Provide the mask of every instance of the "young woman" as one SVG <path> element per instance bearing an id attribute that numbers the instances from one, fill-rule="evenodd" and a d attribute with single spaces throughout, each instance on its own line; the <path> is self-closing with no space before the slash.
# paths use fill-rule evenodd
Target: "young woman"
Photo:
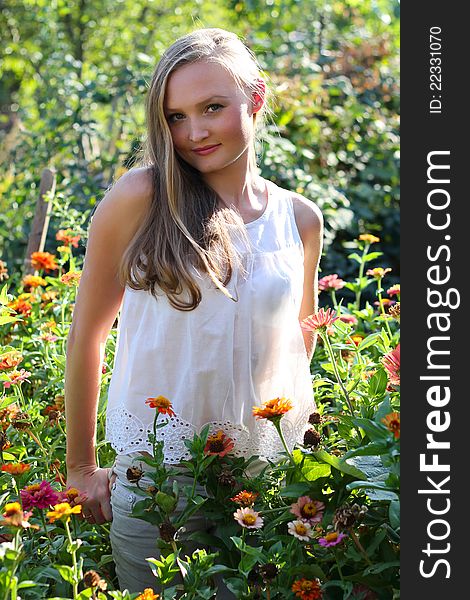
<path id="1" fill-rule="evenodd" d="M 144 401 L 160 395 L 170 399 L 175 415 L 158 434 L 165 442 L 165 462 L 174 465 L 187 457 L 184 440 L 210 422 L 212 432 L 222 431 L 234 441 L 233 452 L 240 456 L 259 456 L 258 468 L 283 451 L 272 423 L 252 417 L 252 408 L 276 397 L 288 397 L 295 405 L 281 421 L 288 446 L 301 441 L 314 405 L 309 368 L 315 342 L 313 334 L 301 331 L 299 321 L 316 311 L 318 265 L 322 242 L 322 216 L 314 203 L 261 177 L 256 166 L 255 132 L 266 110 L 267 90 L 254 56 L 234 34 L 218 29 L 201 29 L 179 39 L 163 54 L 153 76 L 147 98 L 147 140 L 144 162 L 119 179 L 98 206 L 91 223 L 85 261 L 67 346 L 66 395 L 68 483 L 86 494 L 84 513 L 89 521 L 99 524 L 112 519 L 111 538 L 120 586 L 138 592 L 155 581 L 145 558 L 156 555 L 157 529 L 129 515 L 135 498 L 127 489 L 126 470 L 143 453 L 152 450 L 147 440 L 155 413 Z M 101 368 L 106 339 L 119 311 L 118 341 L 107 406 L 107 437 L 117 454 L 110 494 L 108 470 L 96 467 L 96 424 Z"/>

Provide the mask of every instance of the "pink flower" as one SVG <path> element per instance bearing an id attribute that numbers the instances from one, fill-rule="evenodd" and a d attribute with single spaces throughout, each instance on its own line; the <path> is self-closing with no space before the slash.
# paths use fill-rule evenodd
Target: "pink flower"
<path id="1" fill-rule="evenodd" d="M 338 319 L 345 323 L 353 325 L 357 324 L 358 320 L 357 319 L 354 315 L 348 314 L 341 314 Z"/>
<path id="2" fill-rule="evenodd" d="M 239 509 L 233 513 L 235 520 L 243 527 L 249 529 L 260 529 L 263 525 L 263 519 L 259 515 L 259 513 L 255 511 L 250 507 L 245 507 Z"/>
<path id="3" fill-rule="evenodd" d="M 396 295 L 399 296 L 400 294 L 400 284 L 397 284 L 392 286 L 387 290 L 387 294 L 390 296 Z"/>
<path id="4" fill-rule="evenodd" d="M 395 349 L 391 351 L 384 355 L 382 360 L 384 366 L 388 373 L 389 379 L 390 384 L 398 386 L 400 385 L 400 344 L 398 344 Z"/>
<path id="5" fill-rule="evenodd" d="M 26 369 L 21 369 L 20 371 L 16 370 L 11 371 L 5 374 L 8 376 L 9 380 L 3 382 L 4 387 L 8 389 L 11 385 L 15 385 L 23 381 L 31 381 L 27 377 L 31 376 L 31 372 L 24 370 Z"/>
<path id="6" fill-rule="evenodd" d="M 322 520 L 325 507 L 324 503 L 316 500 L 312 500 L 309 496 L 303 496 L 298 498 L 298 501 L 290 506 L 290 512 L 299 518 L 310 523 L 317 523 Z"/>
<path id="7" fill-rule="evenodd" d="M 317 314 L 313 314 L 305 318 L 301 323 L 301 328 L 307 331 L 317 331 L 326 332 L 327 330 L 338 317 L 336 316 L 336 312 L 329 308 L 326 311 L 322 308 L 320 308 Z"/>
<path id="8" fill-rule="evenodd" d="M 339 290 L 345 286 L 345 282 L 336 274 L 331 274 L 333 275 L 328 275 L 321 278 L 318 282 L 318 286 L 320 291 L 326 291 Z"/>
<path id="9" fill-rule="evenodd" d="M 296 520 L 288 523 L 288 533 L 292 535 L 298 539 L 302 541 L 308 541 L 314 536 L 314 532 L 311 527 L 310 523 L 302 520 Z"/>
<path id="10" fill-rule="evenodd" d="M 324 547 L 330 547 L 338 545 L 346 537 L 346 534 L 335 532 L 330 532 L 323 537 L 318 540 L 320 545 Z"/>
<path id="11" fill-rule="evenodd" d="M 32 484 L 19 491 L 22 504 L 24 510 L 28 510 L 34 508 L 45 509 L 56 504 L 59 500 L 59 495 L 52 487 L 48 481 L 41 481 L 40 483 Z"/>

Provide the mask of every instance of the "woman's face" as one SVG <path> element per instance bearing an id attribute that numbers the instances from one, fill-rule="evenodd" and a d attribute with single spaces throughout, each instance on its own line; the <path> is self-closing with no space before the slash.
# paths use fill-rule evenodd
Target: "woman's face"
<path id="1" fill-rule="evenodd" d="M 253 112 L 257 110 L 239 88 L 230 73 L 221 65 L 203 61 L 183 66 L 171 74 L 168 81 L 164 105 L 166 118 L 169 125 L 175 149 L 179 156 L 202 173 L 207 174 L 219 171 L 247 156 L 249 147 L 253 143 L 254 125 Z"/>

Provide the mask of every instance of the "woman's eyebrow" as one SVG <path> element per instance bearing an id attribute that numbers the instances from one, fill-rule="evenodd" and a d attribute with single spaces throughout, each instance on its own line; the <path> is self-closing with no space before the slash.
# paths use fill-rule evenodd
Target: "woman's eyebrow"
<path id="1" fill-rule="evenodd" d="M 215 99 L 228 99 L 229 97 L 230 96 L 220 95 L 214 95 L 207 98 L 196 104 L 197 107 L 204 105 Z M 177 112 L 181 110 L 182 109 L 176 108 L 171 108 L 167 107 L 165 112 Z"/>

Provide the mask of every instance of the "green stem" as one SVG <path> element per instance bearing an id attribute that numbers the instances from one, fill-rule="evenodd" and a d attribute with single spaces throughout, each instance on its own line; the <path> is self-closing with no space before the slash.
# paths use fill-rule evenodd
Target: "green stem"
<path id="1" fill-rule="evenodd" d="M 350 530 L 350 536 L 359 552 L 364 558 L 366 562 L 371 567 L 373 563 L 372 563 L 367 554 L 355 532 L 351 529 Z"/>
<path id="2" fill-rule="evenodd" d="M 339 374 L 336 362 L 331 344 L 328 337 L 327 332 L 323 333 L 319 332 L 322 338 L 327 349 L 333 368 L 337 381 L 342 391 L 350 412 L 354 418 L 354 413 L 351 401 L 349 395 Z"/>
<path id="3" fill-rule="evenodd" d="M 344 581 L 343 573 L 342 572 L 341 567 L 338 560 L 336 549 L 333 549 L 334 557 L 335 555 L 335 560 L 337 567 L 338 571 L 341 581 Z"/>
<path id="4" fill-rule="evenodd" d="M 370 245 L 371 244 L 366 244 L 363 251 L 361 263 L 359 268 L 358 285 L 358 286 L 362 285 L 360 283 L 363 276 L 364 270 L 365 265 L 364 258 L 368 252 Z M 356 292 L 356 300 L 355 298 L 356 310 L 359 311 L 360 309 L 360 301 L 362 290 L 360 287 L 359 288 Z"/>
<path id="5" fill-rule="evenodd" d="M 79 580 L 78 567 L 76 555 L 76 550 L 74 547 L 73 540 L 71 534 L 69 525 L 66 519 L 65 521 L 65 525 L 67 536 L 70 546 L 70 551 L 72 556 L 73 574 L 73 598 L 75 599 L 78 595 L 78 582 Z"/>
<path id="6" fill-rule="evenodd" d="M 273 419 L 272 418 L 272 422 L 275 427 L 277 431 L 284 448 L 290 460 L 290 461 L 294 468 L 298 468 L 289 449 L 285 441 L 282 430 L 281 425 L 281 417 L 277 417 Z"/>
<path id="7" fill-rule="evenodd" d="M 382 300 L 382 296 L 381 291 L 382 293 L 381 279 L 379 279 L 377 283 L 378 288 L 377 291 L 377 296 L 379 300 L 379 302 L 380 312 L 383 318 L 389 336 L 390 342 L 392 338 L 392 334 L 389 326 L 388 319 L 387 315 L 386 315 Z"/>
<path id="8" fill-rule="evenodd" d="M 335 310 L 339 311 L 338 310 L 338 304 L 336 298 L 335 290 L 333 288 L 330 292 L 332 300 Z"/>
<path id="9" fill-rule="evenodd" d="M 40 510 L 40 515 L 44 530 L 45 533 L 50 543 L 52 543 L 52 538 L 51 540 L 50 534 L 47 529 L 47 526 L 44 514 L 42 510 Z"/>

